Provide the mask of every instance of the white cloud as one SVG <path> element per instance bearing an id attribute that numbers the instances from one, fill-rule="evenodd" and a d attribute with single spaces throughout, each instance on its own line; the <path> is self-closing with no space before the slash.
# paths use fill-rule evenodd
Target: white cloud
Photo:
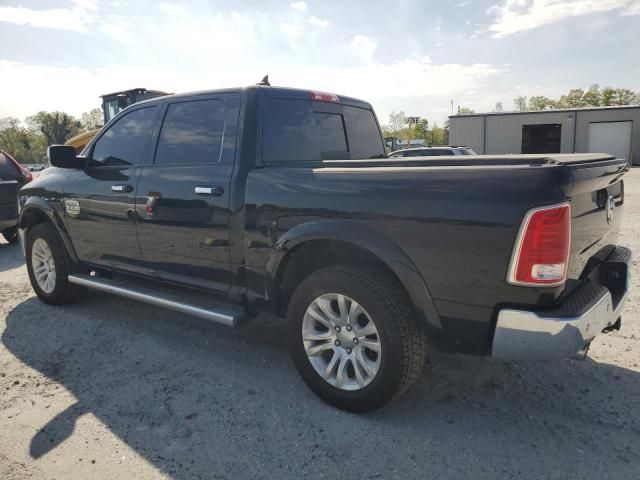
<path id="1" fill-rule="evenodd" d="M 312 16 L 309 17 L 308 22 L 313 25 L 324 28 L 328 26 L 330 22 L 325 19 L 322 19 L 312 15 Z"/>
<path id="2" fill-rule="evenodd" d="M 296 1 L 298 2 L 294 2 L 290 3 L 290 7 L 296 10 L 302 11 L 306 11 L 308 9 L 307 5 L 305 1 Z"/>
<path id="3" fill-rule="evenodd" d="M 487 12 L 496 16 L 495 22 L 489 27 L 489 31 L 493 32 L 492 38 L 502 38 L 517 33 L 560 21 L 566 18 L 595 13 L 600 13 L 618 10 L 628 14 L 638 9 L 638 0 L 506 0 L 502 6 L 494 5 Z"/>
<path id="4" fill-rule="evenodd" d="M 187 11 L 183 5 L 176 3 L 170 3 L 164 2 L 160 4 L 160 8 L 162 12 L 168 15 L 183 15 Z"/>
<path id="5" fill-rule="evenodd" d="M 376 42 L 370 38 L 364 35 L 358 34 L 352 38 L 349 46 L 351 50 L 355 52 L 366 61 L 372 61 L 374 53 L 377 47 Z"/>
<path id="6" fill-rule="evenodd" d="M 112 41 L 112 50 L 100 52 L 89 64 L 101 67 L 81 68 L 86 59 L 78 57 L 76 65 L 54 64 L 55 56 L 51 55 L 48 64 L 36 65 L 0 59 L 0 77 L 3 81 L 0 97 L 0 117 L 13 116 L 23 118 L 40 110 L 64 110 L 76 116 L 99 105 L 99 94 L 138 86 L 178 92 L 255 84 L 268 72 L 273 84 L 333 92 L 365 99 L 381 106 L 381 119 L 390 109 L 405 108 L 400 97 L 412 96 L 423 99 L 428 95 L 434 105 L 433 95 L 462 97 L 462 92 L 491 87 L 491 80 L 501 76 L 502 68 L 484 64 L 434 64 L 427 55 L 376 59 L 378 46 L 375 39 L 361 34 L 345 39 L 338 36 L 320 35 L 318 29 L 309 27 L 308 15 L 294 15 L 288 10 L 279 14 L 254 11 L 207 14 L 188 10 L 182 15 L 161 15 L 145 21 L 127 23 L 122 17 L 105 14 L 99 18 L 100 22 L 91 25 L 94 35 L 106 35 L 128 44 L 126 51 Z M 176 59 L 180 68 L 167 68 L 167 58 Z M 428 115 L 436 109 L 426 106 L 415 114 Z M 221 70 L 220 64 L 230 67 Z"/>
<path id="7" fill-rule="evenodd" d="M 378 109 L 381 120 L 385 119 L 391 108 L 406 108 L 396 99 L 412 96 L 417 98 L 431 95 L 440 98 L 461 98 L 473 89 L 480 89 L 486 93 L 491 88 L 490 81 L 503 72 L 500 67 L 483 64 L 464 65 L 458 64 L 431 64 L 428 58 L 418 57 L 386 63 L 355 64 L 348 68 L 330 65 L 280 65 L 276 70 L 267 62 L 260 62 L 256 65 L 239 65 L 235 68 L 221 71 L 214 66 L 204 64 L 185 75 L 185 71 L 169 71 L 160 63 L 150 66 L 124 65 L 93 69 L 74 66 L 36 65 L 0 60 L 0 76 L 3 80 L 3 91 L 29 92 L 29 95 L 3 95 L 0 104 L 0 117 L 15 116 L 22 119 L 40 110 L 62 110 L 77 116 L 99 105 L 99 94 L 139 86 L 178 92 L 254 84 L 266 73 L 270 73 L 272 82 L 278 85 L 321 90 L 361 98 L 382 106 Z M 417 114 L 428 115 L 434 111 L 430 105 Z M 42 77 L 48 79 L 43 89 Z M 71 85 L 69 78 L 75 79 Z M 389 108 L 385 105 L 397 105 Z"/>
<path id="8" fill-rule="evenodd" d="M 635 0 L 637 1 L 633 2 L 632 2 L 626 10 L 621 13 L 626 16 L 640 15 L 640 1 Z"/>
<path id="9" fill-rule="evenodd" d="M 294 41 L 298 40 L 303 37 L 304 33 L 303 29 L 300 25 L 291 23 L 280 23 L 280 30 L 284 37 L 290 41 Z"/>
<path id="10" fill-rule="evenodd" d="M 128 23 L 124 22 L 112 23 L 114 22 L 108 23 L 104 22 L 101 26 L 100 24 L 99 30 L 103 33 L 114 39 L 123 43 L 130 44 L 134 43 L 135 37 L 132 31 L 132 26 Z"/>
<path id="11" fill-rule="evenodd" d="M 57 8 L 42 10 L 36 10 L 24 7 L 10 7 L 4 6 L 0 7 L 0 22 L 5 22 L 42 28 L 47 28 L 79 32 L 85 33 L 89 31 L 89 26 L 94 23 L 95 19 L 92 13 L 97 10 L 96 2 L 90 0 L 75 0 L 69 8 Z"/>

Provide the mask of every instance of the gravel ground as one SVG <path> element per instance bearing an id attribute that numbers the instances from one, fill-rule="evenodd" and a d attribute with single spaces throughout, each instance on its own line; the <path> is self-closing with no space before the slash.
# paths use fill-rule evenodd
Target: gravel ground
<path id="1" fill-rule="evenodd" d="M 243 329 L 234 330 L 107 295 L 95 293 L 78 305 L 53 308 L 38 302 L 30 288 L 19 247 L 0 242 L 0 479 L 36 478 L 233 478 L 441 478 L 640 479 L 640 291 L 635 287 L 625 308 L 622 330 L 596 339 L 587 360 L 532 364 L 502 364 L 486 358 L 432 354 L 417 385 L 404 397 L 374 414 L 356 415 L 341 412 L 322 403 L 305 387 L 292 366 L 284 345 L 285 327 L 279 320 L 264 315 Z M 640 252 L 640 168 L 627 175 L 625 221 L 620 243 Z M 640 278 L 638 262 L 634 260 L 634 277 Z"/>

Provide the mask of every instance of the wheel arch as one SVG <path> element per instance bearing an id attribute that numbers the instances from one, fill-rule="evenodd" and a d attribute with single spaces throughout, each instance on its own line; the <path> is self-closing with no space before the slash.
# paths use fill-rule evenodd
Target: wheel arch
<path id="1" fill-rule="evenodd" d="M 310 222 L 296 226 L 280 237 L 276 243 L 275 252 L 268 262 L 267 271 L 269 296 L 275 303 L 276 310 L 281 314 L 286 310 L 288 298 L 299 281 L 314 271 L 333 264 L 364 264 L 385 270 L 397 280 L 413 303 L 419 321 L 433 337 L 443 334 L 439 317 L 426 283 L 413 263 L 398 245 L 378 232 L 349 221 L 329 220 Z"/>
<path id="2" fill-rule="evenodd" d="M 29 197 L 21 208 L 20 214 L 17 225 L 21 230 L 27 230 L 35 225 L 42 223 L 49 223 L 53 225 L 59 237 L 62 241 L 71 259 L 75 263 L 79 261 L 63 221 L 53 207 L 43 199 L 38 197 Z"/>

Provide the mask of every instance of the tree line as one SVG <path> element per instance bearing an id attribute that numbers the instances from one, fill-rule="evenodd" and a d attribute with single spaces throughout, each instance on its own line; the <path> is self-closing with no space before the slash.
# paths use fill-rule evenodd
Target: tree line
<path id="1" fill-rule="evenodd" d="M 41 111 L 27 118 L 24 124 L 17 119 L 12 117 L 0 119 L 0 147 L 8 152 L 21 163 L 46 163 L 46 151 L 49 145 L 56 144 L 63 144 L 69 139 L 88 129 L 79 120 L 64 112 L 49 112 Z"/>
<path id="2" fill-rule="evenodd" d="M 581 88 L 571 89 L 568 93 L 561 95 L 559 99 L 554 99 L 544 96 L 533 96 L 529 98 L 525 96 L 519 96 L 514 99 L 514 108 L 518 111 L 539 111 L 561 109 L 569 109 L 595 107 L 620 106 L 640 104 L 640 94 L 629 89 L 608 87 L 602 88 L 597 84 L 593 84 L 586 90 Z"/>

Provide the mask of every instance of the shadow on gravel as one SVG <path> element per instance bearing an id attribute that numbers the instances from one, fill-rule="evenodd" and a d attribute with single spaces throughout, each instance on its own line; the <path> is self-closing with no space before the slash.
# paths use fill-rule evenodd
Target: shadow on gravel
<path id="1" fill-rule="evenodd" d="M 310 394 L 291 366 L 284 343 L 286 324 L 263 315 L 242 330 L 233 330 L 106 295 L 95 295 L 75 306 L 52 308 L 31 299 L 19 304 L 8 316 L 1 342 L 22 361 L 73 392 L 78 402 L 49 421 L 34 436 L 29 447 L 33 458 L 44 456 L 72 435 L 77 418 L 90 411 L 122 440 L 162 471 L 177 478 L 259 478 L 342 477 L 346 471 L 355 478 L 567 478 L 637 478 L 640 437 L 640 373 L 588 360 L 526 365 L 503 364 L 476 357 L 432 355 L 420 382 L 408 394 L 381 411 L 366 415 L 353 415 L 330 408 Z"/>
<path id="2" fill-rule="evenodd" d="M 14 269 L 24 264 L 25 261 L 19 244 L 11 244 L 1 241 L 0 242 L 0 262 L 3 268 L 1 271 Z"/>

